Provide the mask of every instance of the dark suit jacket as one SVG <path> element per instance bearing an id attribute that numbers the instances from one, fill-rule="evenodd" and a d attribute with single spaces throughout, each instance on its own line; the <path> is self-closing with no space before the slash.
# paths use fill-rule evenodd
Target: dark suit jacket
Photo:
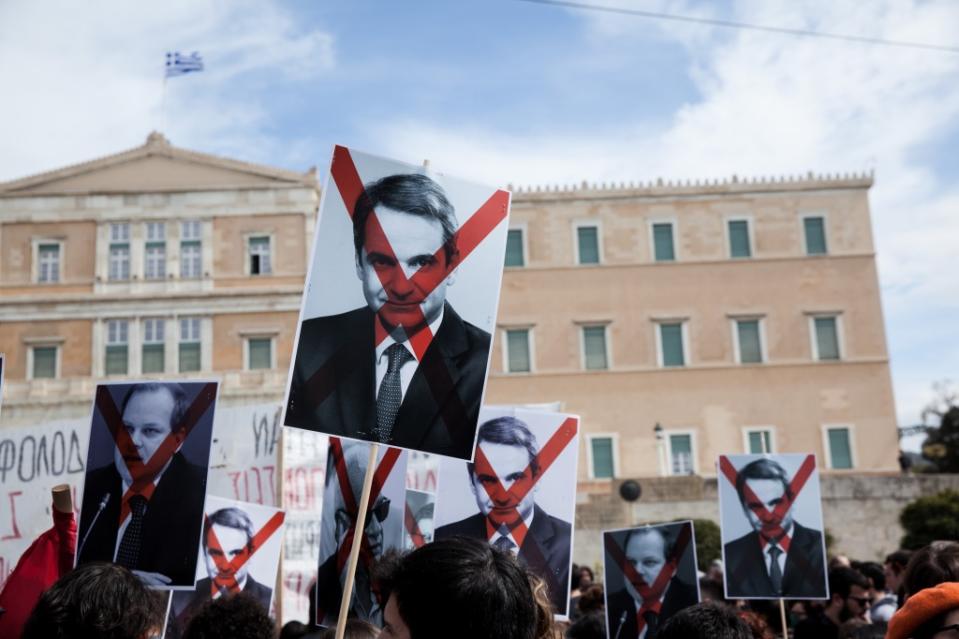
<path id="1" fill-rule="evenodd" d="M 624 587 L 612 593 L 607 598 L 607 605 L 606 609 L 608 636 L 612 639 L 619 629 L 619 639 L 636 639 L 639 633 L 637 624 L 635 600 Z M 674 576 L 670 581 L 659 614 L 658 628 L 661 628 L 667 619 L 680 610 L 698 603 L 697 591 L 696 587 L 681 580 Z M 652 635 L 647 630 L 646 639 L 654 639 L 656 633 Z M 620 622 L 624 612 L 626 617 Z"/>
<path id="2" fill-rule="evenodd" d="M 754 531 L 724 545 L 727 598 L 772 597 L 826 599 L 825 567 L 821 532 L 804 527 L 795 522 L 793 532 L 785 563 L 782 584 L 783 593 L 776 593 L 768 575 L 758 533 Z"/>
<path id="3" fill-rule="evenodd" d="M 164 574 L 172 579 L 171 586 L 190 586 L 194 584 L 197 558 L 200 545 L 206 484 L 206 473 L 203 468 L 190 464 L 180 453 L 176 453 L 158 483 L 147 508 L 144 519 L 143 538 L 136 569 Z M 117 540 L 121 502 L 121 478 L 114 464 L 88 472 L 84 486 L 82 510 L 78 538 L 81 542 L 90 529 L 90 535 L 79 553 L 77 564 L 93 561 L 113 561 Z M 109 501 L 91 529 L 91 524 L 104 494 L 110 494 Z"/>
<path id="4" fill-rule="evenodd" d="M 284 424 L 334 435 L 371 440 L 376 420 L 375 381 L 374 313 L 365 307 L 342 314 L 302 321 Z M 390 445 L 466 459 L 471 457 L 490 348 L 489 334 L 466 322 L 446 303 L 442 323 L 417 368 L 396 417 Z"/>
<path id="5" fill-rule="evenodd" d="M 534 518 L 517 556 L 536 574 L 545 580 L 555 611 L 559 614 L 567 615 L 568 609 L 571 530 L 569 523 L 549 515 L 537 505 L 534 509 Z M 486 519 L 480 512 L 465 519 L 436 528 L 435 536 L 436 540 L 458 536 L 462 536 L 487 540 Z"/>
<path id="6" fill-rule="evenodd" d="M 205 577 L 196 582 L 196 587 L 194 591 L 173 591 L 172 596 L 172 604 L 170 608 L 165 639 L 179 639 L 184 633 L 189 622 L 206 602 L 211 599 L 211 578 Z M 256 581 L 248 574 L 242 591 L 254 597 L 263 607 L 269 615 L 272 592 L 272 589 Z"/>

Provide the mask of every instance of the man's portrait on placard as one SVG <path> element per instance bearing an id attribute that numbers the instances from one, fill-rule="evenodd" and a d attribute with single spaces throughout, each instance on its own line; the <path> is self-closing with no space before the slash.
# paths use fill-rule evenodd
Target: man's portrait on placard
<path id="1" fill-rule="evenodd" d="M 572 537 L 572 525 L 574 518 L 578 453 L 578 417 L 556 413 L 507 408 L 483 408 L 474 463 L 445 459 L 440 461 L 435 523 L 435 539 L 463 536 L 483 539 L 496 547 L 513 553 L 546 582 L 548 592 L 556 614 L 564 618 L 568 614 Z"/>
<path id="2" fill-rule="evenodd" d="M 509 200 L 507 192 L 434 173 L 427 169 L 336 147 L 322 202 L 303 302 L 285 409 L 284 425 L 471 460 L 479 409 L 484 390 L 503 267 Z"/>
<path id="3" fill-rule="evenodd" d="M 603 532 L 604 560 L 604 585 L 606 600 L 607 638 L 612 639 L 655 639 L 663 623 L 680 610 L 700 602 L 694 532 L 691 520 Z"/>
<path id="4" fill-rule="evenodd" d="M 828 597 L 828 588 L 819 478 L 813 454 L 777 454 L 773 455 L 724 455 L 719 458 L 719 491 L 726 598 L 757 598 L 823 599 Z"/>
<path id="5" fill-rule="evenodd" d="M 217 387 L 217 382 L 141 382 L 98 385 L 95 396 L 78 535 L 77 564 L 93 561 L 111 561 L 130 568 L 148 584 L 160 588 L 193 589 L 204 517 L 204 505 Z"/>
<path id="6" fill-rule="evenodd" d="M 353 588 L 350 614 L 381 627 L 384 603 L 374 587 L 371 568 L 389 550 L 403 551 L 404 545 L 405 488 L 407 453 L 395 448 L 379 447 L 368 511 L 360 518 L 357 514 L 369 457 L 370 444 L 331 437 L 326 469 L 320 535 L 319 567 L 317 579 L 316 611 L 318 624 L 329 627 L 336 624 L 356 524 L 365 526 Z"/>
<path id="7" fill-rule="evenodd" d="M 413 550 L 433 541 L 434 536 L 435 494 L 429 492 L 406 489 L 406 505 L 405 522 L 406 534 L 404 539 L 406 549 Z"/>
<path id="8" fill-rule="evenodd" d="M 270 615 L 282 546 L 284 512 L 276 508 L 231 500 L 210 495 L 207 500 L 200 555 L 197 568 L 195 589 L 173 592 L 164 637 L 168 639 L 177 639 L 182 636 L 190 620 L 206 602 L 234 593 L 243 592 L 252 597 Z"/>

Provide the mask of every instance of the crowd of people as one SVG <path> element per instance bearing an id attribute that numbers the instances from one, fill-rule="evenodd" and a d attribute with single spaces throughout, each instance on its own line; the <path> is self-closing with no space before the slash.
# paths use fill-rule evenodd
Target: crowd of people
<path id="1" fill-rule="evenodd" d="M 588 566 L 573 568 L 570 623 L 555 623 L 546 586 L 510 553 L 473 539 L 456 537 L 428 544 L 409 553 L 389 555 L 376 568 L 377 589 L 384 603 L 383 628 L 358 620 L 349 620 L 345 637 L 352 639 L 431 639 L 450 636 L 471 639 L 606 639 L 603 587 Z M 841 555 L 829 561 L 829 600 L 786 601 L 788 633 L 795 639 L 956 639 L 959 635 L 959 542 L 936 542 L 915 552 L 897 551 L 887 556 L 884 563 L 852 561 Z M 128 569 L 113 563 L 92 562 L 71 571 L 44 593 L 28 620 L 22 634 L 23 639 L 58 638 L 150 639 L 161 633 L 166 613 L 166 593 L 150 589 Z M 679 611 L 654 630 L 647 627 L 644 639 L 770 639 L 784 635 L 778 600 L 724 600 L 721 564 L 717 560 L 700 579 L 701 603 Z M 333 639 L 335 631 L 292 621 L 280 629 L 251 596 L 242 592 L 208 601 L 192 619 L 183 636 L 187 639 Z"/>

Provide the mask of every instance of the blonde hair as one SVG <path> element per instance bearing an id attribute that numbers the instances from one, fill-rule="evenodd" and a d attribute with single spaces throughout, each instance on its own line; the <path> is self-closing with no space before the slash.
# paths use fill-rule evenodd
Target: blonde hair
<path id="1" fill-rule="evenodd" d="M 554 639 L 558 636 L 556 626 L 554 622 L 553 611 L 546 584 L 544 580 L 531 572 L 527 572 L 536 607 L 536 625 L 534 639 Z"/>

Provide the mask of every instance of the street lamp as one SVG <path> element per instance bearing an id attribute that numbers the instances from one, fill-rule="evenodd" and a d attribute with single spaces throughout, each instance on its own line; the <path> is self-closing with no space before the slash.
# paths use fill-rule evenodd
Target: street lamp
<path id="1" fill-rule="evenodd" d="M 666 476 L 666 462 L 665 439 L 664 430 L 658 421 L 653 429 L 656 441 L 659 476 Z"/>

